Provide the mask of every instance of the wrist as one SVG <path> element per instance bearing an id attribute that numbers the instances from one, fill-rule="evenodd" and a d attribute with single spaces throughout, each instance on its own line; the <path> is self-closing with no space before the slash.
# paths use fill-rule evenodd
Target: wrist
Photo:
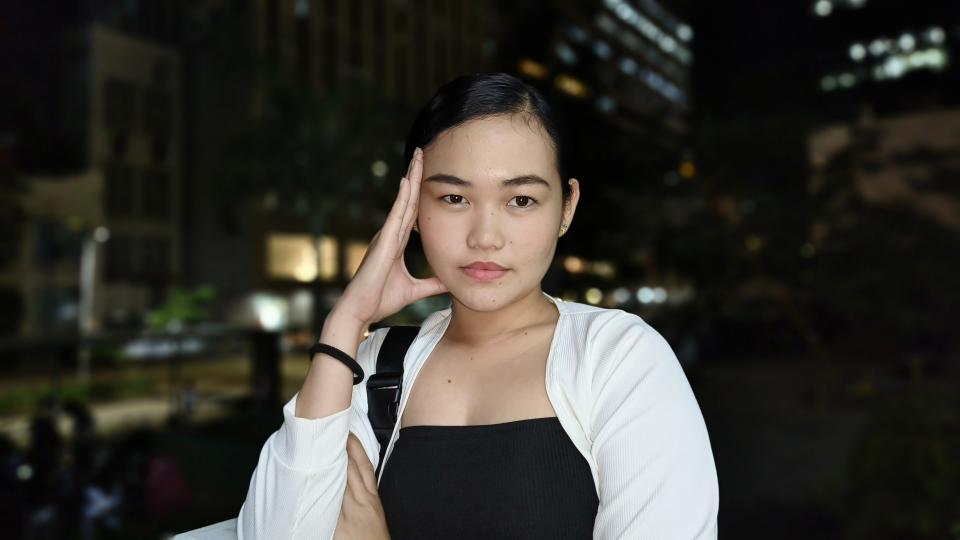
<path id="1" fill-rule="evenodd" d="M 334 306 L 327 316 L 322 327 L 320 337 L 322 342 L 324 337 L 330 337 L 337 336 L 342 337 L 346 336 L 364 338 L 368 328 L 369 324 L 341 310 Z"/>

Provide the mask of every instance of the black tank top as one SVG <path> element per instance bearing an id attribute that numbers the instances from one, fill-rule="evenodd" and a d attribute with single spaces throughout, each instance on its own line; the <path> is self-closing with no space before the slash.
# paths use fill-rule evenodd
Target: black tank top
<path id="1" fill-rule="evenodd" d="M 571 441 L 556 416 L 485 425 L 455 426 L 410 426 L 401 429 L 380 481 L 379 492 L 392 540 L 473 539 L 591 539 L 598 506 L 598 500 L 588 463 Z"/>

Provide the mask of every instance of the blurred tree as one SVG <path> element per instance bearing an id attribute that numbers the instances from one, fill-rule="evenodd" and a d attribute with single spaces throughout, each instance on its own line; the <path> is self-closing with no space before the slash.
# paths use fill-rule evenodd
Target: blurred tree
<path id="1" fill-rule="evenodd" d="M 369 240 L 384 220 L 407 164 L 402 162 L 403 141 L 412 116 L 409 110 L 385 97 L 371 76 L 350 76 L 336 83 L 321 84 L 301 71 L 302 65 L 288 65 L 269 51 L 253 50 L 249 38 L 248 17 L 223 18 L 206 37 L 203 46 L 210 52 L 211 67 L 228 78 L 243 97 L 225 96 L 213 114 L 224 121 L 218 126 L 211 126 L 211 135 L 219 140 L 207 146 L 220 148 L 206 157 L 219 163 L 210 169 L 217 185 L 211 209 L 254 208 L 273 231 L 306 232 L 314 236 L 333 235 L 342 240 Z M 314 284 L 315 322 L 323 321 L 327 288 L 343 286 L 344 282 L 325 283 L 317 280 Z"/>
<path id="2" fill-rule="evenodd" d="M 867 130 L 855 134 L 854 144 L 833 157 L 825 167 L 825 187 L 818 195 L 816 219 L 819 239 L 810 269 L 812 277 L 810 287 L 811 300 L 832 328 L 832 334 L 845 342 L 856 343 L 863 354 L 917 354 L 936 363 L 944 363 L 951 344 L 957 344 L 952 314 L 960 303 L 960 273 L 956 272 L 960 242 L 957 232 L 941 224 L 931 216 L 918 212 L 905 201 L 886 204 L 869 204 L 857 191 L 857 164 L 864 152 L 873 152 L 878 139 Z M 940 166 L 933 166 L 922 183 L 941 178 L 947 173 Z M 894 157 L 890 166 L 897 167 L 897 161 L 911 156 Z"/>
<path id="3" fill-rule="evenodd" d="M 924 391 L 908 399 L 898 399 L 882 405 L 859 438 L 850 460 L 850 482 L 838 505 L 846 518 L 847 528 L 844 539 L 897 540 L 907 538 L 919 540 L 955 538 L 960 532 L 960 416 L 957 412 L 960 406 L 955 397 L 942 399 L 935 397 L 941 393 Z"/>
<path id="4" fill-rule="evenodd" d="M 262 85 L 265 110 L 262 115 L 251 119 L 244 131 L 234 134 L 228 147 L 228 173 L 225 177 L 231 194 L 240 197 L 270 197 L 275 208 L 305 218 L 313 234 L 330 233 L 345 235 L 355 231 L 357 226 L 371 227 L 385 215 L 385 207 L 376 195 L 393 196 L 393 183 L 385 180 L 386 175 L 399 178 L 403 173 L 401 169 L 402 142 L 408 118 L 404 110 L 393 105 L 370 86 L 360 84 L 340 87 L 322 96 L 305 86 L 288 80 L 282 73 L 270 70 Z M 387 167 L 373 166 L 380 160 Z"/>
<path id="5" fill-rule="evenodd" d="M 162 330 L 177 331 L 189 325 L 207 320 L 209 316 L 206 306 L 213 301 L 215 294 L 214 288 L 207 286 L 203 286 L 190 290 L 175 288 L 171 289 L 163 305 L 157 309 L 150 312 L 148 316 L 148 322 L 150 327 L 155 330 Z"/>
<path id="6" fill-rule="evenodd" d="M 712 113 L 700 116 L 691 145 L 697 153 L 690 169 L 683 171 L 680 163 L 638 203 L 642 206 L 635 219 L 647 222 L 641 226 L 656 231 L 653 250 L 662 269 L 693 280 L 696 294 L 691 316 L 708 326 L 725 325 L 727 333 L 750 332 L 751 340 L 725 340 L 717 344 L 735 348 L 723 352 L 736 354 L 806 349 L 822 355 L 821 342 L 805 299 L 804 261 L 801 248 L 807 236 L 810 208 L 805 191 L 806 167 L 801 135 L 804 131 L 805 119 L 797 113 L 762 115 L 747 122 Z"/>

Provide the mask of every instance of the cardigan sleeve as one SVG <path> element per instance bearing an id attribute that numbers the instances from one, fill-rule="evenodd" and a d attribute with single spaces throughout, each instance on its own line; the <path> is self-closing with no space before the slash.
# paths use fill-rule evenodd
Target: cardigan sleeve
<path id="1" fill-rule="evenodd" d="M 597 359 L 592 381 L 595 400 L 591 418 L 592 453 L 598 468 L 599 504 L 593 538 L 607 540 L 627 538 L 638 540 L 669 539 L 675 540 L 717 539 L 717 519 L 719 500 L 718 481 L 709 438 L 700 409 L 677 358 L 666 340 L 639 316 L 620 311 L 617 317 L 603 325 L 592 341 L 591 352 Z"/>
<path id="2" fill-rule="evenodd" d="M 388 329 L 380 328 L 361 342 L 358 349 L 357 361 L 364 370 L 365 378 L 362 383 L 354 385 L 349 407 L 320 418 L 310 419 L 295 417 L 297 393 L 283 407 L 283 424 L 266 441 L 261 450 L 258 462 L 251 478 L 246 498 L 240 510 L 237 523 L 238 540 L 287 539 L 332 539 L 338 519 L 347 479 L 347 461 L 346 445 L 349 432 L 356 434 L 374 466 L 378 466 L 379 446 L 367 416 L 366 379 L 376 370 L 376 355 Z"/>

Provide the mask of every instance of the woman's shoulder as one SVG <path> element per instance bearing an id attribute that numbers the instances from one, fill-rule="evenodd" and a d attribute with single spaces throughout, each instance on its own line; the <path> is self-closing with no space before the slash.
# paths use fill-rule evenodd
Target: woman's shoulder
<path id="1" fill-rule="evenodd" d="M 680 367 L 675 354 L 667 341 L 656 328 L 638 314 L 614 308 L 606 308 L 573 302 L 564 302 L 564 310 L 569 320 L 564 326 L 567 351 L 576 351 L 579 357 L 576 370 L 587 369 L 595 383 L 614 377 L 623 377 L 629 379 L 642 376 L 651 369 L 672 371 Z"/>
<path id="2" fill-rule="evenodd" d="M 655 329 L 646 321 L 640 315 L 617 308 L 608 308 L 571 301 L 559 300 L 557 304 L 562 314 L 572 320 L 573 324 L 566 324 L 567 329 L 579 333 L 585 340 L 593 342 L 622 338 L 625 333 L 638 333 L 642 334 L 657 333 Z"/>

